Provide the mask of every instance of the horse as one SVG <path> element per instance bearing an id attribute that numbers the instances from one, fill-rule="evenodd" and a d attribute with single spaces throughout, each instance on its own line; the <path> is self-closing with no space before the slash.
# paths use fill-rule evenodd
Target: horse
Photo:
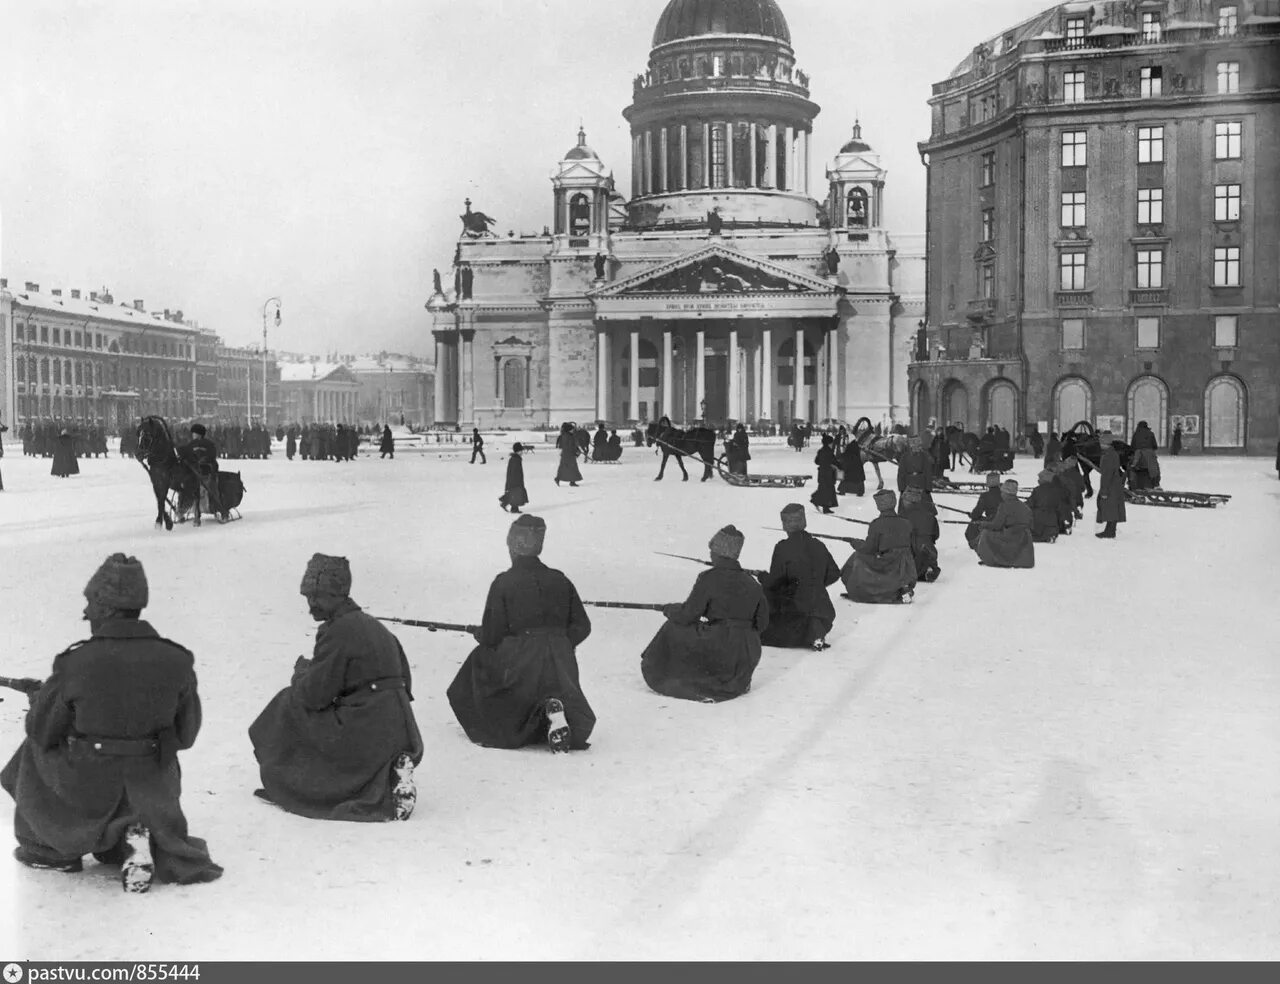
<path id="1" fill-rule="evenodd" d="M 181 506 L 188 501 L 194 501 L 196 511 L 195 524 L 200 525 L 199 498 L 199 482 L 197 476 L 179 457 L 170 431 L 162 416 L 147 416 L 142 419 L 135 431 L 137 439 L 134 454 L 148 473 L 157 503 L 156 527 L 163 525 L 166 530 L 173 530 L 173 517 L 186 510 Z M 178 498 L 176 504 L 170 501 L 171 492 Z"/>
<path id="2" fill-rule="evenodd" d="M 864 462 L 870 462 L 875 470 L 878 484 L 876 489 L 882 489 L 884 484 L 879 467 L 880 462 L 890 462 L 896 464 L 909 447 L 909 438 L 907 434 L 895 433 L 877 435 L 868 417 L 864 416 L 855 422 L 851 436 L 859 445 Z"/>
<path id="3" fill-rule="evenodd" d="M 1101 442 L 1094 426 L 1087 419 L 1078 422 L 1062 435 L 1062 459 L 1073 456 L 1092 467 L 1083 469 L 1085 484 L 1092 496 L 1092 484 L 1090 480 L 1090 471 L 1100 471 L 1101 451 Z M 1118 439 L 1113 439 L 1112 446 L 1118 455 L 1122 474 L 1128 475 L 1134 452 L 1132 446 Z"/>
<path id="4" fill-rule="evenodd" d="M 958 466 L 965 464 L 966 457 L 971 472 L 976 471 L 976 458 L 979 442 L 979 436 L 970 432 L 965 432 L 959 426 L 951 425 L 946 428 L 946 436 L 951 458 L 951 470 L 956 470 Z"/>
<path id="5" fill-rule="evenodd" d="M 663 480 L 668 459 L 674 456 L 683 476 L 683 481 L 688 481 L 689 477 L 683 462 L 684 455 L 700 458 L 705 466 L 701 481 L 705 482 L 712 477 L 715 460 L 717 436 L 715 430 L 702 426 L 681 430 L 673 427 L 668 417 L 663 417 L 659 421 L 650 423 L 646 429 L 646 444 L 651 447 L 657 445 L 662 455 L 660 470 L 654 481 Z"/>

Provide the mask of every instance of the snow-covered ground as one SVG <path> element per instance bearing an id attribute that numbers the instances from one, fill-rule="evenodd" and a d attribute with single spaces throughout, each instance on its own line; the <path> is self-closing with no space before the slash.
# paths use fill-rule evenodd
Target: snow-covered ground
<path id="1" fill-rule="evenodd" d="M 82 475 L 62 481 L 11 443 L 3 460 L 0 674 L 44 676 L 54 653 L 84 635 L 82 586 L 106 554 L 123 549 L 144 561 L 152 587 L 147 619 L 196 653 L 206 724 L 195 749 L 183 754 L 185 812 L 227 873 L 218 883 L 123 896 L 113 870 L 89 862 L 83 875 L 30 871 L 1 856 L 3 959 L 443 959 L 1280 958 L 1280 683 L 1274 561 L 1280 542 L 1280 481 L 1265 458 L 1161 458 L 1166 487 L 1233 494 L 1219 509 L 1132 508 L 1117 541 L 1095 540 L 1092 521 L 1038 553 L 1033 571 L 979 568 L 957 526 L 944 526 L 940 581 L 920 587 L 913 607 L 856 606 L 838 597 L 833 649 L 821 654 L 767 648 L 749 696 L 713 707 L 653 695 L 639 675 L 639 654 L 660 620 L 655 613 L 590 608 L 594 631 L 578 652 L 584 688 L 600 719 L 589 751 L 566 756 L 473 747 L 454 721 L 444 693 L 472 640 L 394 625 L 414 668 L 415 709 L 427 744 L 417 813 L 407 824 L 332 824 L 297 818 L 253 799 L 257 771 L 245 729 L 311 646 L 314 627 L 297 589 L 307 558 L 318 550 L 351 558 L 355 599 L 373 614 L 475 623 L 491 578 L 508 564 L 504 540 L 510 517 L 498 509 L 508 442 L 489 441 L 487 466 L 430 453 L 344 463 L 240 461 L 247 492 L 241 522 L 156 532 L 149 483 L 134 460 L 82 460 Z M 571 576 L 585 600 L 682 600 L 700 567 L 655 551 L 703 555 L 712 532 L 730 521 L 747 533 L 744 566 L 767 566 L 781 507 L 813 490 L 742 489 L 657 474 L 653 453 L 626 448 L 621 464 L 586 466 L 581 488 L 555 487 L 556 453 L 542 445 L 524 461 L 533 511 L 549 523 L 543 560 Z M 812 474 L 812 453 L 755 447 L 754 471 Z M 0 754 L 19 744 L 25 700 L 12 692 L 0 707 Z M 810 531 L 857 536 L 858 527 L 810 512 Z M 842 500 L 841 514 L 870 518 L 871 497 Z M 1036 462 L 1022 457 L 1016 476 L 1034 484 Z M 0 827 L 9 830 L 12 803 L 3 796 Z M 940 495 L 937 501 L 968 508 L 972 498 Z"/>

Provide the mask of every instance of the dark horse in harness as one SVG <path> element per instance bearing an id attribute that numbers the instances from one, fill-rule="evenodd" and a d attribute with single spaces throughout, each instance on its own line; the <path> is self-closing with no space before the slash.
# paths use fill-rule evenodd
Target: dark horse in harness
<path id="1" fill-rule="evenodd" d="M 651 447 L 657 445 L 662 454 L 662 459 L 659 472 L 654 480 L 661 480 L 664 476 L 665 468 L 670 457 L 674 456 L 683 476 L 683 481 L 688 481 L 689 476 L 682 459 L 686 455 L 700 458 L 704 465 L 704 473 L 701 481 L 705 482 L 712 477 L 715 457 L 717 435 L 713 429 L 700 426 L 682 430 L 673 427 L 668 417 L 663 417 L 658 422 L 650 423 L 646 429 L 646 445 Z"/>
<path id="2" fill-rule="evenodd" d="M 209 494 L 210 507 L 220 514 L 220 520 L 225 522 L 229 517 L 229 510 L 238 506 L 243 497 L 244 488 L 238 473 L 215 472 L 204 477 L 189 463 L 180 456 L 165 419 L 158 416 L 147 416 L 141 421 L 137 429 L 137 447 L 135 455 L 149 474 L 157 503 L 156 527 L 163 524 L 166 530 L 172 530 L 174 519 L 181 520 L 189 510 L 194 509 L 194 526 L 201 525 L 201 487 Z"/>

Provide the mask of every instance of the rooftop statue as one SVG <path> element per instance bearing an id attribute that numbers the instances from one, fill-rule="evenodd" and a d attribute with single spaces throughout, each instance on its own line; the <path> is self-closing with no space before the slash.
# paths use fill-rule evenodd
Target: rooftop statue
<path id="1" fill-rule="evenodd" d="M 471 201 L 468 197 L 465 201 L 466 212 L 460 218 L 463 224 L 463 235 L 475 238 L 491 235 L 489 227 L 496 224 L 496 220 L 479 211 L 473 212 L 471 208 Z"/>

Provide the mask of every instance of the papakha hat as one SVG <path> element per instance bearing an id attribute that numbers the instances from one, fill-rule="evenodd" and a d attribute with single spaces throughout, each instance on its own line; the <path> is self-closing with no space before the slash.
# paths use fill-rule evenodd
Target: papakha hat
<path id="1" fill-rule="evenodd" d="M 889 489 L 881 489 L 873 494 L 873 499 L 878 507 L 883 511 L 892 510 L 896 504 L 897 498 L 895 493 Z"/>
<path id="2" fill-rule="evenodd" d="M 546 527 L 545 521 L 539 517 L 529 514 L 523 514 L 510 526 L 507 537 L 507 543 L 510 553 L 515 556 L 537 556 L 541 553 L 545 539 Z"/>
<path id="3" fill-rule="evenodd" d="M 709 547 L 712 554 L 734 560 L 738 559 L 746 537 L 732 525 L 728 525 L 719 530 L 709 541 Z"/>
<path id="4" fill-rule="evenodd" d="M 807 518 L 804 505 L 797 503 L 790 503 L 781 510 L 780 515 L 784 531 L 793 532 L 804 530 L 807 525 Z"/>
<path id="5" fill-rule="evenodd" d="M 1017 479 L 1007 479 L 1002 482 L 1000 486 L 1002 493 L 1016 496 L 1019 490 Z"/>
<path id="6" fill-rule="evenodd" d="M 996 471 L 992 471 L 986 474 L 986 484 L 990 487 L 995 487 L 999 485 L 1001 480 L 1001 474 Z"/>
<path id="7" fill-rule="evenodd" d="M 1052 482 L 1056 476 L 1055 477 L 1055 472 L 1049 469 L 1043 469 L 1038 474 L 1038 481 L 1042 484 L 1048 484 Z"/>
<path id="8" fill-rule="evenodd" d="M 300 587 L 300 594 L 307 595 L 317 590 L 341 596 L 347 596 L 351 590 L 352 578 L 348 558 L 315 553 L 308 562 Z"/>
<path id="9" fill-rule="evenodd" d="M 149 598 L 148 585 L 143 567 L 137 559 L 121 553 L 116 553 L 109 556 L 92 576 L 84 590 L 87 599 L 104 607 L 119 610 L 141 610 L 147 606 Z"/>

